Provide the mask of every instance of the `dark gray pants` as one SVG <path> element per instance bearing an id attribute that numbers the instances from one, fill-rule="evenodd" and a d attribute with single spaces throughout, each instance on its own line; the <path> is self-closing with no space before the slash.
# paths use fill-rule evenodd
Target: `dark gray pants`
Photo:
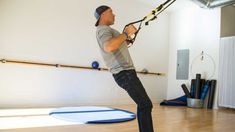
<path id="1" fill-rule="evenodd" d="M 153 108 L 152 103 L 145 90 L 141 82 L 137 76 L 136 71 L 134 70 L 124 70 L 117 74 L 113 74 L 113 76 L 117 84 L 122 88 L 126 90 L 129 95 L 134 101 L 137 105 L 137 114 L 139 129 L 140 132 L 153 132 L 152 115 L 151 116 L 152 106 Z"/>

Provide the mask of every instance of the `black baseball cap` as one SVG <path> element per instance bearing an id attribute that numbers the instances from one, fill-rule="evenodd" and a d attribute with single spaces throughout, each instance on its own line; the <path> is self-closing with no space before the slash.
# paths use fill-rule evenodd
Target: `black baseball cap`
<path id="1" fill-rule="evenodd" d="M 103 12 L 110 8 L 111 7 L 104 5 L 100 5 L 102 6 L 97 7 L 95 11 L 94 15 L 97 21 L 95 25 L 96 26 L 98 26 L 100 17 Z"/>

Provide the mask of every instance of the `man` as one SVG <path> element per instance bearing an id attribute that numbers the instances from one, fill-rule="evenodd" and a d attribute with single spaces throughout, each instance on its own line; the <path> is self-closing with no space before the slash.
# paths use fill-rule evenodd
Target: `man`
<path id="1" fill-rule="evenodd" d="M 96 36 L 100 49 L 102 55 L 105 62 L 107 66 L 110 70 L 117 84 L 121 87 L 128 92 L 129 95 L 134 101 L 137 105 L 137 116 L 139 128 L 139 132 L 153 132 L 152 118 L 151 114 L 152 108 L 152 103 L 145 90 L 142 84 L 137 76 L 133 63 L 128 50 L 127 43 L 127 39 L 131 36 L 137 31 L 135 27 L 131 25 L 125 28 L 123 33 L 120 34 L 118 31 L 110 27 L 110 26 L 114 24 L 115 19 L 115 15 L 113 13 L 111 8 L 107 6 L 103 5 L 98 7 L 95 11 L 95 16 L 97 20 L 95 26 L 97 27 Z"/>

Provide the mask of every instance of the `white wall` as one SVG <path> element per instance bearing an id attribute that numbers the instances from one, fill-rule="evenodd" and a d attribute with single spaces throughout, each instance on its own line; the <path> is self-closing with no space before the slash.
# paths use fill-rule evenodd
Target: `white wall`
<path id="1" fill-rule="evenodd" d="M 201 61 L 196 61 L 196 64 L 194 60 L 203 50 L 205 54 L 207 54 L 211 56 L 215 62 L 215 67 L 216 65 L 214 76 L 210 79 L 218 79 L 218 60 L 219 52 L 220 30 L 220 9 L 203 9 L 193 4 L 189 4 L 188 6 L 172 13 L 170 17 L 169 53 L 168 81 L 167 98 L 170 99 L 178 97 L 183 95 L 183 91 L 181 87 L 181 83 L 186 83 L 189 88 L 190 80 L 196 76 L 196 72 L 190 69 L 189 80 L 176 80 L 176 68 L 177 54 L 177 50 L 182 49 L 190 49 L 190 66 L 195 67 L 192 69 L 200 68 L 200 70 L 205 72 L 201 75 L 208 80 L 208 76 L 212 75 L 213 71 L 213 65 L 211 59 L 207 56 L 204 57 L 206 64 L 198 63 Z M 217 103 L 217 95 L 215 101 Z M 193 73 L 193 76 L 190 74 Z"/>
<path id="2" fill-rule="evenodd" d="M 128 1 L 123 1 L 115 0 L 109 1 L 103 0 L 99 1 L 87 0 L 0 0 L 0 59 L 12 59 L 50 63 L 89 66 L 94 59 L 100 62 L 101 67 L 105 67 L 99 52 L 98 46 L 95 37 L 95 19 L 93 15 L 95 8 L 102 4 L 110 5 L 116 15 L 116 24 L 113 26 L 121 31 L 124 25 L 132 21 L 140 19 L 152 10 L 152 8 L 143 4 L 132 0 Z M 0 63 L 0 108 L 13 107 L 38 107 L 84 105 L 95 104 L 104 104 L 133 103 L 124 90 L 120 89 L 115 83 L 110 73 L 104 72 L 64 68 L 59 68 L 39 66 L 12 64 L 8 63 L 4 64 Z M 150 26 L 143 28 L 138 37 L 134 46 L 130 47 L 130 51 L 137 70 L 147 68 L 151 72 L 158 72 L 167 73 L 168 59 L 168 24 L 169 18 L 167 14 L 163 14 L 157 21 L 150 23 Z M 156 102 L 166 98 L 166 94 L 167 82 L 166 77 L 159 77 L 148 75 L 140 75 L 140 78 L 153 101 Z"/>

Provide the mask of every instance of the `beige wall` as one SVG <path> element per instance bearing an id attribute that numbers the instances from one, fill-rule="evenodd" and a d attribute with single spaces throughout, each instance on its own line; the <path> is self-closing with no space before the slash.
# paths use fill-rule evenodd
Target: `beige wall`
<path id="1" fill-rule="evenodd" d="M 0 0 L 0 59 L 6 59 L 23 60 L 48 63 L 90 66 L 91 62 L 95 60 L 99 62 L 101 67 L 105 67 L 102 57 L 101 57 L 95 35 L 95 18 L 93 14 L 96 7 L 103 4 L 111 6 L 116 16 L 115 24 L 112 26 L 121 32 L 125 24 L 140 19 L 153 8 L 135 0 L 122 1 L 122 0 L 27 0 Z M 47 107 L 68 106 L 108 104 L 127 104 L 134 103 L 124 90 L 117 85 L 109 72 L 62 68 L 36 66 L 28 65 L 19 65 L 7 63 L 0 63 L 0 108 Z M 134 45 L 129 49 L 136 68 L 139 71 L 146 68 L 151 72 L 158 72 L 167 73 L 168 59 L 168 39 L 169 15 L 165 12 L 156 21 L 152 22 L 139 33 Z M 166 76 L 161 77 L 149 75 L 139 75 L 140 78 L 154 104 L 166 98 L 167 78 Z"/>
<path id="2" fill-rule="evenodd" d="M 221 10 L 221 37 L 235 36 L 235 6 L 231 5 L 232 6 L 223 7 Z"/>
<path id="3" fill-rule="evenodd" d="M 219 52 L 220 32 L 220 28 L 221 12 L 220 8 L 211 9 L 211 10 L 200 8 L 197 4 L 193 4 L 185 7 L 180 10 L 175 11 L 171 14 L 170 21 L 169 29 L 170 34 L 169 39 L 169 54 L 168 77 L 167 99 L 173 99 L 184 95 L 183 91 L 180 86 L 184 83 L 190 88 L 191 79 L 195 79 L 196 73 L 201 73 L 202 78 L 209 79 L 213 79 L 218 80 L 218 68 L 217 68 L 219 61 Z M 190 75 L 188 80 L 176 80 L 177 50 L 180 49 L 190 49 L 190 64 L 189 75 Z M 203 50 L 205 54 L 212 56 L 214 62 L 207 56 L 205 56 L 206 61 L 201 62 L 198 58 Z M 217 90 L 215 96 L 215 102 L 217 102 Z M 215 103 L 213 108 L 217 108 L 217 103 Z"/>

